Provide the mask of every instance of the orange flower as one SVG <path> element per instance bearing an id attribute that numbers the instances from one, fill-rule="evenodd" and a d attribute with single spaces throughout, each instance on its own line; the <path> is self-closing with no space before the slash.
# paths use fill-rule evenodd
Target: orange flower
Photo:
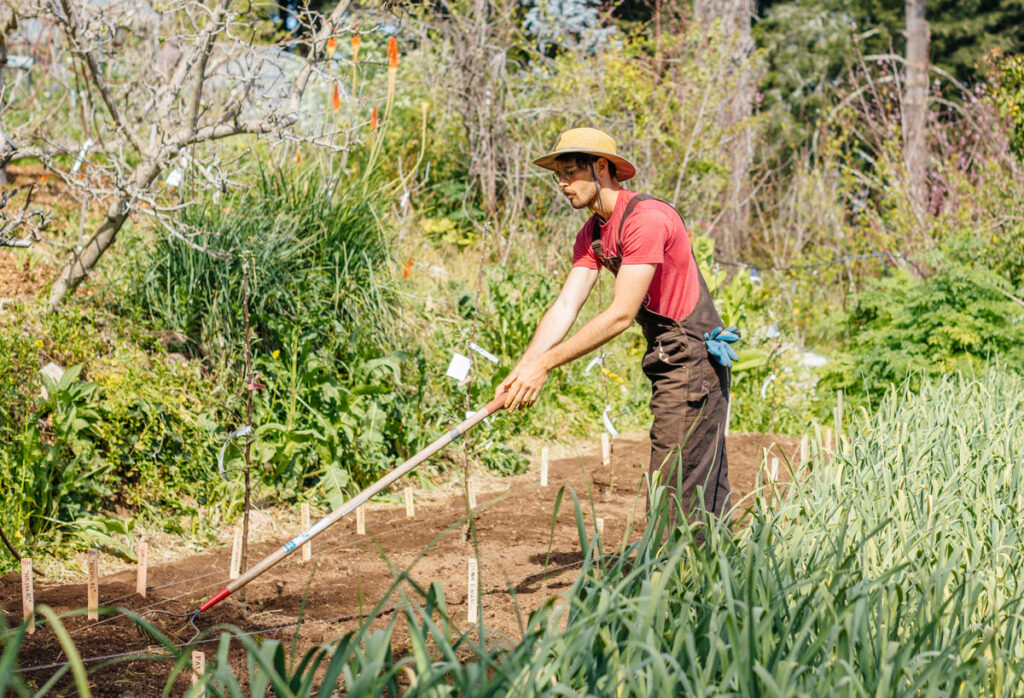
<path id="1" fill-rule="evenodd" d="M 326 43 L 325 50 L 326 54 L 329 58 L 333 57 L 337 46 L 335 37 L 331 36 Z"/>
<path id="2" fill-rule="evenodd" d="M 355 61 L 357 55 L 361 44 L 361 40 L 358 34 L 358 25 L 355 25 L 353 29 L 353 33 L 351 41 L 351 45 L 353 53 L 353 61 Z"/>
<path id="3" fill-rule="evenodd" d="M 404 268 L 403 273 L 403 278 L 409 278 L 412 269 L 413 261 L 413 256 L 410 256 Z"/>
<path id="4" fill-rule="evenodd" d="M 375 131 L 378 126 L 378 110 L 375 105 L 372 110 L 371 123 L 371 130 Z"/>
<path id="5" fill-rule="evenodd" d="M 340 99 L 338 87 L 337 83 L 334 84 L 332 99 L 332 105 L 333 111 L 337 112 L 340 108 Z"/>
<path id="6" fill-rule="evenodd" d="M 393 36 L 389 39 L 387 52 L 389 60 L 389 69 L 397 69 L 398 65 L 398 51 L 397 40 Z"/>

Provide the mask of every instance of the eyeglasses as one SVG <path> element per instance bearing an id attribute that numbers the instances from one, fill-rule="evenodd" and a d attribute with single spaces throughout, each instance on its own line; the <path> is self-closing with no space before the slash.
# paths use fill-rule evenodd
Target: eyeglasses
<path id="1" fill-rule="evenodd" d="M 556 184 L 561 183 L 562 180 L 570 181 L 573 176 L 581 169 L 574 166 L 561 171 L 556 171 L 552 173 L 552 177 Z"/>

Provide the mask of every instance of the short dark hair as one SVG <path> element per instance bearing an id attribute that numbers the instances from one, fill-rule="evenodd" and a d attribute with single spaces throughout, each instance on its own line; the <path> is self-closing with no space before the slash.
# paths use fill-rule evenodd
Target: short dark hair
<path id="1" fill-rule="evenodd" d="M 588 168 L 602 158 L 607 162 L 610 176 L 617 181 L 615 164 L 609 159 L 602 156 L 585 153 L 567 153 L 559 156 L 554 160 L 561 164 L 567 164 L 572 163 L 581 168 Z"/>

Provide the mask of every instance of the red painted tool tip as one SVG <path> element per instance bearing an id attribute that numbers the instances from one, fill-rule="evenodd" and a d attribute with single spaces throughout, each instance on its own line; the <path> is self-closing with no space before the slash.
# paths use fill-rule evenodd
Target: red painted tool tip
<path id="1" fill-rule="evenodd" d="M 216 594 L 201 605 L 199 609 L 201 611 L 205 611 L 212 607 L 230 595 L 231 591 L 227 588 L 223 588 Z"/>

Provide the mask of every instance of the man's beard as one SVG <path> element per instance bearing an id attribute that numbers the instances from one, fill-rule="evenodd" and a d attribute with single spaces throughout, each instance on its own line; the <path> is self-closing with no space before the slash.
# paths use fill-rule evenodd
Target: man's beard
<path id="1" fill-rule="evenodd" d="M 579 210 L 588 208 L 597 201 L 598 191 L 596 187 L 593 192 L 587 199 L 583 199 L 580 195 L 569 200 L 574 209 Z"/>

